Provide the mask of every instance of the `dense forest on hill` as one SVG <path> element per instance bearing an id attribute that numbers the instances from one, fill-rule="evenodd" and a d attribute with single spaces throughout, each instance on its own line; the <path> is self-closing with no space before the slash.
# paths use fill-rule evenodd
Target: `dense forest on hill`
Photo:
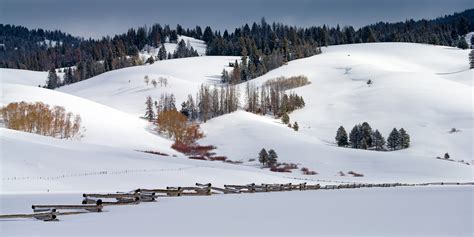
<path id="1" fill-rule="evenodd" d="M 392 23 L 378 23 L 362 27 L 357 30 L 350 26 L 341 26 L 330 27 L 326 25 L 302 28 L 276 23 L 269 24 L 263 19 L 259 22 L 247 24 L 232 31 L 215 31 L 209 26 L 202 28 L 198 26 L 192 29 L 185 29 L 178 24 L 173 30 L 169 25 L 162 26 L 158 23 L 150 27 L 140 27 L 136 29 L 130 29 L 125 33 L 100 39 L 84 39 L 59 31 L 50 31 L 39 29 L 28 29 L 24 27 L 5 24 L 0 24 L 0 67 L 45 71 L 55 68 L 73 67 L 66 83 L 72 83 L 86 79 L 107 71 L 144 63 L 138 57 L 139 51 L 147 45 L 157 47 L 166 42 L 178 43 L 178 34 L 203 40 L 208 46 L 207 55 L 243 55 L 244 64 L 239 69 L 241 73 L 232 83 L 236 83 L 257 77 L 289 61 L 318 54 L 321 46 L 371 42 L 409 42 L 453 46 L 464 45 L 462 35 L 474 30 L 474 8 L 463 12 L 430 20 L 408 20 L 404 22 Z M 154 60 L 160 60 L 175 57 L 187 57 L 195 54 L 175 54 L 168 52 L 168 57 L 158 57 Z"/>

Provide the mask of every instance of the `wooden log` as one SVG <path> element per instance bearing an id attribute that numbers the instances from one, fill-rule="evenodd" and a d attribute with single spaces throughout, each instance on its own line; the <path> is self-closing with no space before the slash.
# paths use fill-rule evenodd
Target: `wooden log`
<path id="1" fill-rule="evenodd" d="M 45 221 L 51 221 L 56 220 L 57 216 L 56 213 L 52 212 L 48 212 L 50 213 L 43 213 L 25 214 L 14 214 L 4 215 L 0 215 L 0 219 L 8 219 L 27 218 L 32 218 Z"/>
<path id="2" fill-rule="evenodd" d="M 156 196 L 152 195 L 154 196 L 140 196 L 140 201 L 143 202 L 155 202 L 156 200 Z"/>
<path id="3" fill-rule="evenodd" d="M 224 193 L 227 194 L 229 193 L 238 194 L 242 193 L 241 190 L 236 189 L 232 188 L 225 188 L 225 189 Z"/>
<path id="4" fill-rule="evenodd" d="M 103 207 L 102 205 L 96 205 L 98 204 L 94 205 L 32 205 L 32 209 L 37 209 L 37 208 L 41 209 L 48 208 L 59 210 L 60 209 L 81 209 L 86 210 L 92 212 L 101 212 Z"/>
<path id="5" fill-rule="evenodd" d="M 56 212 L 56 209 L 46 208 L 42 209 L 35 209 L 32 211 L 36 213 L 43 212 Z"/>
<path id="6" fill-rule="evenodd" d="M 203 188 L 197 187 L 166 187 L 166 190 L 190 190 L 194 191 L 193 190 L 201 189 Z"/>
<path id="7" fill-rule="evenodd" d="M 182 191 L 179 187 L 178 189 L 175 190 L 171 189 L 138 189 L 135 191 L 140 192 L 151 193 L 155 193 L 155 196 L 157 196 L 156 193 L 163 193 L 167 195 L 168 196 L 180 196 Z"/>
<path id="8" fill-rule="evenodd" d="M 211 187 L 212 186 L 211 183 L 204 184 L 196 183 L 195 185 L 199 187 Z"/>
<path id="9" fill-rule="evenodd" d="M 56 214 L 57 216 L 68 215 L 84 214 L 90 213 L 87 211 L 69 211 L 67 212 L 57 212 Z"/>
<path id="10" fill-rule="evenodd" d="M 56 215 L 52 213 L 48 213 L 46 214 L 47 213 L 39 215 L 34 216 L 34 218 L 39 220 L 46 221 L 53 221 L 57 220 L 57 215 Z"/>
<path id="11" fill-rule="evenodd" d="M 105 194 L 98 194 L 94 193 L 90 194 L 84 193 L 83 196 L 85 198 L 89 197 L 94 198 L 133 198 L 139 196 L 139 194 L 135 193 L 123 193 Z"/>
<path id="12" fill-rule="evenodd" d="M 336 189 L 337 187 L 337 185 L 325 185 L 325 189 Z"/>
<path id="13" fill-rule="evenodd" d="M 252 184 L 242 185 L 224 185 L 225 188 L 228 188 L 226 187 L 230 188 L 245 189 L 250 187 L 251 186 L 255 186 L 255 185 L 253 182 Z"/>
<path id="14" fill-rule="evenodd" d="M 209 193 L 195 192 L 184 192 L 180 195 L 185 196 L 206 196 L 211 195 L 210 191 Z"/>
<path id="15" fill-rule="evenodd" d="M 292 183 L 288 183 L 284 184 L 280 184 L 282 185 L 280 186 L 282 191 L 290 191 L 292 190 L 291 186 L 292 188 Z"/>
<path id="16" fill-rule="evenodd" d="M 322 188 L 320 184 L 312 184 L 314 185 L 309 184 L 305 184 L 305 188 L 309 190 L 315 190 L 320 189 Z"/>
<path id="17" fill-rule="evenodd" d="M 109 206 L 126 205 L 135 205 L 140 203 L 140 199 L 138 198 L 134 199 L 136 200 L 126 200 L 114 202 L 102 202 L 102 205 L 105 206 Z"/>
<path id="18" fill-rule="evenodd" d="M 220 192 L 225 193 L 225 189 L 223 188 L 215 187 L 211 187 L 211 190 L 214 190 Z"/>

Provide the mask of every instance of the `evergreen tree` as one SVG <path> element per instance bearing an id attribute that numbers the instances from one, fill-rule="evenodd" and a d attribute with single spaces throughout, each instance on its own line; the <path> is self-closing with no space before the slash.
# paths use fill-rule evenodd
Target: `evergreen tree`
<path id="1" fill-rule="evenodd" d="M 473 69 L 474 67 L 474 50 L 471 50 L 469 54 L 469 59 L 470 69 Z M 474 38 L 473 36 L 472 38 Z"/>
<path id="2" fill-rule="evenodd" d="M 153 62 L 155 61 L 153 56 L 150 56 L 146 61 L 145 63 L 151 64 L 155 63 Z"/>
<path id="3" fill-rule="evenodd" d="M 228 83 L 230 79 L 229 72 L 228 74 L 227 70 L 224 69 L 226 68 L 224 68 L 221 75 L 221 82 L 224 83 Z"/>
<path id="4" fill-rule="evenodd" d="M 283 113 L 282 118 L 281 116 L 281 121 L 285 124 L 289 124 L 290 120 L 290 119 L 287 113 Z"/>
<path id="5" fill-rule="evenodd" d="M 153 108 L 153 102 L 151 97 L 149 95 L 146 99 L 146 110 L 145 115 L 144 117 L 150 122 L 152 122 L 155 116 Z"/>
<path id="6" fill-rule="evenodd" d="M 361 144 L 360 148 L 363 149 L 367 150 L 368 148 L 367 142 L 365 138 L 362 138 L 361 143 Z"/>
<path id="7" fill-rule="evenodd" d="M 272 149 L 270 149 L 268 153 L 268 164 L 269 166 L 273 166 L 276 165 L 278 156 L 276 152 Z"/>
<path id="8" fill-rule="evenodd" d="M 72 73 L 72 69 L 70 68 L 66 69 L 65 68 L 65 72 L 63 80 L 63 84 L 67 85 L 70 84 L 74 83 L 74 78 Z"/>
<path id="9" fill-rule="evenodd" d="M 464 50 L 464 49 L 468 49 L 469 46 L 467 42 L 464 37 L 460 37 L 457 44 L 457 47 Z"/>
<path id="10" fill-rule="evenodd" d="M 268 163 L 268 156 L 269 156 L 267 152 L 263 147 L 262 149 L 259 153 L 258 158 L 260 163 L 264 166 Z"/>
<path id="11" fill-rule="evenodd" d="M 409 147 L 410 145 L 410 137 L 406 131 L 402 128 L 401 128 L 399 132 L 400 134 L 400 140 L 399 144 L 401 149 L 405 149 Z"/>
<path id="12" fill-rule="evenodd" d="M 178 44 L 173 56 L 173 58 L 183 58 L 188 56 L 187 53 L 188 49 L 184 40 L 182 39 Z"/>
<path id="13" fill-rule="evenodd" d="M 299 126 L 297 122 L 295 121 L 293 125 L 293 127 L 294 131 L 298 131 L 299 130 Z"/>
<path id="14" fill-rule="evenodd" d="M 158 59 L 161 60 L 166 60 L 167 58 L 167 54 L 166 49 L 164 45 L 162 45 L 159 50 L 158 53 Z"/>
<path id="15" fill-rule="evenodd" d="M 400 144 L 400 135 L 399 131 L 395 128 L 393 128 L 393 129 L 389 136 L 387 140 L 387 145 L 391 150 L 395 150 L 399 148 Z"/>
<path id="16" fill-rule="evenodd" d="M 349 139 L 351 147 L 356 149 L 360 148 L 362 138 L 361 129 L 361 125 L 359 124 L 360 125 L 355 125 L 351 131 L 349 135 Z"/>
<path id="17" fill-rule="evenodd" d="M 444 155 L 444 159 L 449 159 L 450 157 L 449 153 L 445 153 Z"/>
<path id="18" fill-rule="evenodd" d="M 373 146 L 375 146 L 375 149 L 378 150 L 384 150 L 385 140 L 381 133 L 377 130 L 374 132 L 373 139 Z"/>
<path id="19" fill-rule="evenodd" d="M 362 131 L 362 138 L 365 139 L 365 140 L 367 147 L 371 147 L 373 146 L 372 142 L 373 132 L 371 127 L 367 122 L 363 122 L 361 127 Z"/>
<path id="20" fill-rule="evenodd" d="M 348 137 L 347 133 L 344 128 L 343 126 L 340 126 L 337 131 L 337 133 L 335 139 L 338 146 L 343 147 L 349 145 L 348 141 Z"/>
<path id="21" fill-rule="evenodd" d="M 49 89 L 53 89 L 59 86 L 59 84 L 60 84 L 58 75 L 56 74 L 56 70 L 53 68 L 51 68 L 48 73 L 47 81 L 46 83 L 46 87 Z"/>
<path id="22" fill-rule="evenodd" d="M 189 118 L 191 113 L 188 102 L 182 102 L 181 107 L 181 108 L 180 112 L 184 115 Z"/>

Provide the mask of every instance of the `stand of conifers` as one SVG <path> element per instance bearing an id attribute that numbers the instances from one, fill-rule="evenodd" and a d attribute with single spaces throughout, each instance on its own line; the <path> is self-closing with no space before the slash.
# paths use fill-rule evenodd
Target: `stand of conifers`
<path id="1" fill-rule="evenodd" d="M 437 183 L 421 183 L 417 184 L 397 183 L 380 183 L 376 184 L 368 183 L 353 183 L 333 185 L 308 184 L 304 183 L 294 184 L 290 183 L 282 184 L 262 184 L 258 185 L 253 183 L 244 185 L 224 185 L 224 187 L 214 187 L 211 183 L 205 184 L 196 183 L 194 187 L 168 187 L 160 189 L 136 189 L 129 192 L 104 194 L 96 193 L 84 193 L 82 204 L 74 205 L 32 205 L 33 213 L 29 214 L 18 214 L 0 215 L 0 219 L 21 218 L 30 218 L 45 221 L 58 221 L 58 216 L 65 215 L 69 215 L 82 214 L 94 212 L 101 212 L 105 206 L 129 205 L 136 205 L 142 202 L 155 202 L 160 198 L 169 197 L 192 196 L 206 196 L 220 194 L 237 194 L 246 193 L 275 192 L 317 190 L 351 189 L 358 188 L 375 188 L 373 187 L 385 188 L 403 186 L 418 186 L 441 185 L 474 185 L 474 182 L 467 182 L 463 183 L 455 182 L 439 182 Z"/>

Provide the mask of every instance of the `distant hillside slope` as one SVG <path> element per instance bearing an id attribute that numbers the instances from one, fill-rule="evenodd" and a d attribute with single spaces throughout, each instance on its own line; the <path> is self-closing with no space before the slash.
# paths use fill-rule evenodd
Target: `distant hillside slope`
<path id="1" fill-rule="evenodd" d="M 152 133 L 147 122 L 139 118 L 98 103 L 72 95 L 51 90 L 35 87 L 2 83 L 2 94 L 0 106 L 6 105 L 11 102 L 17 102 L 21 101 L 32 102 L 40 101 L 51 106 L 57 105 L 62 106 L 68 111 L 81 116 L 84 129 L 82 133 L 84 137 L 80 139 L 82 142 L 114 147 L 127 148 L 131 150 L 153 150 L 171 154 L 177 153 L 171 149 L 171 141 L 167 140 Z"/>

